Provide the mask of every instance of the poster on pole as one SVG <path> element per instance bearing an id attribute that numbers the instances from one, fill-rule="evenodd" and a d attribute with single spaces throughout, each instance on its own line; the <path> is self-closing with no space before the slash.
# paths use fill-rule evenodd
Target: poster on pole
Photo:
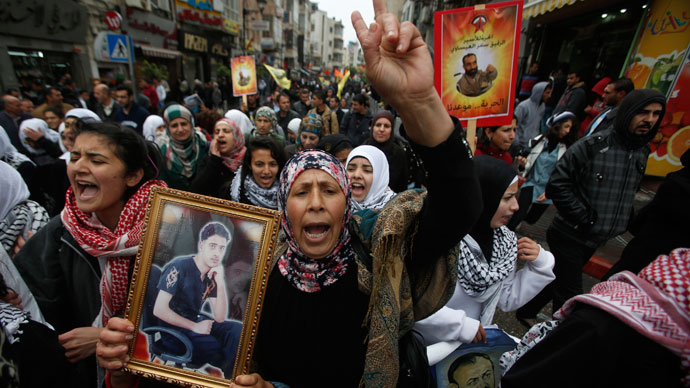
<path id="1" fill-rule="evenodd" d="M 236 96 L 251 95 L 257 93 L 257 82 L 255 62 L 254 57 L 250 56 L 241 56 L 239 57 L 235 57 L 231 59 L 231 69 L 232 77 L 233 95 Z"/>
<path id="2" fill-rule="evenodd" d="M 517 65 L 522 14 L 522 1 L 510 1 L 436 12 L 434 13 L 435 39 L 435 85 L 444 105 L 449 113 L 463 121 L 476 119 L 479 126 L 490 126 L 510 124 L 512 120 L 517 73 Z"/>

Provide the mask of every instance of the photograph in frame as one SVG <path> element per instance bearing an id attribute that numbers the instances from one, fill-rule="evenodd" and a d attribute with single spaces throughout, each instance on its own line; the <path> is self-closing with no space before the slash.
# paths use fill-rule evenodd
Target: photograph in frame
<path id="1" fill-rule="evenodd" d="M 509 125 L 512 119 L 516 85 L 522 9 L 522 1 L 509 1 L 505 2 L 434 12 L 435 59 L 435 86 L 448 113 L 462 120 L 476 120 L 479 126 Z"/>
<path id="2" fill-rule="evenodd" d="M 131 282 L 126 317 L 135 324 L 135 332 L 130 347 L 130 359 L 125 369 L 135 374 L 188 386 L 225 387 L 238 375 L 248 373 L 269 270 L 270 260 L 278 234 L 279 213 L 275 211 L 166 188 L 154 188 L 152 192 L 143 233 Z"/>

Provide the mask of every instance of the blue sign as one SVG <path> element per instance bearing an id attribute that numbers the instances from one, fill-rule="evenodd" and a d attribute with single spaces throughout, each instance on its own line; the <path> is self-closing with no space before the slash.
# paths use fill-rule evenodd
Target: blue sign
<path id="1" fill-rule="evenodd" d="M 128 63 L 132 57 L 131 49 L 129 45 L 129 37 L 125 35 L 107 33 L 107 39 L 108 55 L 110 60 L 116 62 L 121 62 Z"/>

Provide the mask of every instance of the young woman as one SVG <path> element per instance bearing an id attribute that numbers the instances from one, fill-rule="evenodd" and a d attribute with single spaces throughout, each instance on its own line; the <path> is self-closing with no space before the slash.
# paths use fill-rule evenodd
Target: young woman
<path id="1" fill-rule="evenodd" d="M 362 145 L 352 150 L 345 163 L 352 187 L 352 206 L 355 211 L 366 209 L 371 209 L 378 210 L 382 209 L 389 200 L 396 195 L 388 186 L 389 180 L 389 169 L 385 154 L 376 147 L 368 145 Z"/>
<path id="2" fill-rule="evenodd" d="M 400 192 L 406 190 L 408 181 L 409 169 L 407 156 L 403 148 L 399 145 L 395 143 L 392 129 L 394 121 L 393 114 L 387 110 L 382 110 L 375 114 L 371 121 L 371 130 L 370 137 L 363 144 L 370 145 L 377 147 L 386 155 L 389 167 L 390 187 L 394 192 Z"/>
<path id="3" fill-rule="evenodd" d="M 504 161 L 512 166 L 514 160 L 508 151 L 510 147 L 515 139 L 516 131 L 516 118 L 513 118 L 512 123 L 509 125 L 490 127 L 485 127 L 480 133 L 478 139 L 478 143 L 475 151 L 475 155 L 488 155 Z"/>
<path id="4" fill-rule="evenodd" d="M 204 136 L 195 130 L 193 123 L 194 121 L 192 113 L 182 105 L 175 104 L 167 107 L 164 112 L 164 118 L 167 124 L 167 133 L 169 141 L 161 145 L 160 149 L 165 162 L 159 178 L 166 182 L 170 187 L 182 190 L 189 190 L 191 183 L 195 176 L 200 162 L 208 154 L 208 144 Z"/>
<path id="5" fill-rule="evenodd" d="M 447 253 L 476 220 L 481 199 L 472 164 L 459 129 L 455 129 L 434 88 L 431 58 L 420 34 L 412 24 L 404 24 L 411 34 L 402 34 L 395 16 L 386 12 L 385 4 L 377 8 L 379 23 L 367 28 L 359 12 L 354 12 L 353 21 L 368 59 L 368 76 L 376 90 L 402 114 L 411 140 L 415 142 L 429 172 L 427 195 L 412 190 L 396 196 L 381 213 L 368 211 L 368 222 L 358 215 L 352 216 L 350 185 L 344 166 L 331 155 L 318 150 L 309 150 L 296 154 L 286 165 L 281 174 L 279 196 L 282 232 L 272 262 L 254 356 L 256 374 L 236 376 L 233 387 L 271 387 L 271 380 L 295 387 L 368 387 L 395 388 L 399 375 L 398 340 L 412 328 L 414 320 L 427 316 L 444 305 L 456 280 L 449 275 L 456 267 L 455 256 Z M 134 329 L 127 320 L 113 319 L 100 337 L 99 356 L 101 364 L 109 368 L 120 368 L 126 358 L 125 336 Z M 131 384 L 133 379 L 124 372 L 112 372 L 110 383 L 115 387 Z M 441 230 L 437 226 L 448 219 L 454 220 Z M 382 40 L 382 31 L 390 31 L 388 37 Z M 429 369 L 423 366 L 418 372 L 424 373 Z"/>
<path id="6" fill-rule="evenodd" d="M 321 116 L 314 113 L 308 113 L 300 122 L 299 132 L 297 140 L 295 144 L 290 144 L 284 148 L 287 157 L 290 158 L 295 154 L 302 151 L 316 148 L 320 140 L 324 130 L 325 124 Z"/>
<path id="7" fill-rule="evenodd" d="M 59 125 L 63 122 L 64 118 L 64 113 L 60 107 L 49 106 L 45 109 L 44 114 L 44 118 L 49 127 L 50 128 L 58 132 Z"/>
<path id="8" fill-rule="evenodd" d="M 265 136 L 271 137 L 284 147 L 285 147 L 285 142 L 284 137 L 279 134 L 277 128 L 277 117 L 275 111 L 269 107 L 261 107 L 255 111 L 255 129 L 251 130 L 250 136 L 246 136 L 249 143 L 253 138 Z"/>
<path id="9" fill-rule="evenodd" d="M 190 190 L 196 193 L 218 197 L 220 198 L 225 197 L 229 186 L 235 175 L 242 165 L 247 149 L 245 146 L 244 137 L 238 125 L 234 122 L 226 118 L 222 118 L 215 123 L 212 140 L 209 153 L 200 163 L 198 172 L 191 184 Z"/>
<path id="10" fill-rule="evenodd" d="M 545 195 L 546 185 L 558 161 L 564 154 L 567 148 L 577 140 L 577 117 L 571 112 L 566 111 L 552 117 L 547 120 L 548 129 L 546 135 L 539 135 L 529 141 L 530 152 L 526 159 L 523 176 L 527 179 L 521 188 L 518 201 L 520 209 L 513 217 L 508 225 L 508 229 L 515 230 L 522 220 L 532 224 L 537 221 L 552 202 Z"/>
<path id="11" fill-rule="evenodd" d="M 91 387 L 100 386 L 94 356 L 99 333 L 110 318 L 124 313 L 129 282 L 128 271 L 133 263 L 141 234 L 149 191 L 155 185 L 166 185 L 156 179 L 161 158 L 155 145 L 145 142 L 141 136 L 128 129 L 121 129 L 116 123 L 94 123 L 78 129 L 67 172 L 71 185 L 67 193 L 65 207 L 60 216 L 55 217 L 32 237 L 16 255 L 14 261 L 34 296 L 47 321 L 60 333 L 59 340 L 69 361 L 75 365 L 72 386 Z"/>
<path id="12" fill-rule="evenodd" d="M 235 175 L 229 191 L 229 199 L 234 201 L 272 209 L 278 209 L 278 180 L 279 174 L 285 164 L 286 158 L 282 148 L 276 141 L 268 137 L 260 137 L 250 141 L 241 166 Z"/>
<path id="13" fill-rule="evenodd" d="M 479 179 L 483 206 L 482 213 L 470 232 L 459 243 L 457 284 L 452 298 L 442 309 L 429 317 L 416 323 L 415 328 L 421 332 L 427 345 L 448 341 L 458 341 L 464 343 L 472 343 L 486 340 L 484 326 L 491 325 L 496 308 L 506 311 L 513 311 L 527 302 L 555 278 L 552 270 L 554 265 L 553 255 L 541 248 L 537 243 L 526 237 L 519 239 L 504 226 L 518 208 L 516 196 L 518 190 L 517 175 L 511 165 L 486 155 L 474 157 L 475 170 Z M 517 272 L 517 259 L 524 260 L 524 267 Z"/>

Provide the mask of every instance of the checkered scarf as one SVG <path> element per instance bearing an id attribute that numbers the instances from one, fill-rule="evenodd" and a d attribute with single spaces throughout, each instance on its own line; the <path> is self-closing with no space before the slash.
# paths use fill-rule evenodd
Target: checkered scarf
<path id="1" fill-rule="evenodd" d="M 115 230 L 111 231 L 100 222 L 94 213 L 85 213 L 77 207 L 74 193 L 71 187 L 67 190 L 65 207 L 61 213 L 61 219 L 64 225 L 79 245 L 83 249 L 91 256 L 105 259 L 105 269 L 101 279 L 100 287 L 102 306 L 99 315 L 94 322 L 95 326 L 106 325 L 109 318 L 124 313 L 127 298 L 128 282 L 128 271 L 129 263 L 136 253 L 142 233 L 146 210 L 150 191 L 153 186 L 168 186 L 161 180 L 149 180 L 140 187 L 128 200 L 121 213 Z"/>
<path id="2" fill-rule="evenodd" d="M 334 156 L 319 150 L 308 150 L 294 155 L 287 163 L 281 174 L 278 196 L 279 209 L 282 213 L 281 222 L 282 229 L 287 239 L 288 248 L 286 252 L 278 261 L 278 267 L 282 275 L 295 287 L 304 292 L 319 292 L 325 287 L 334 283 L 345 274 L 349 265 L 353 263 L 354 252 L 350 242 L 350 236 L 347 226 L 351 216 L 351 207 L 350 200 L 351 192 L 349 179 L 344 167 Z M 340 236 L 334 250 L 327 256 L 321 259 L 314 260 L 306 257 L 297 244 L 290 223 L 287 213 L 287 198 L 292 185 L 300 174 L 309 169 L 317 169 L 325 172 L 335 179 L 345 196 L 346 204 L 345 213 L 342 220 Z"/>
<path id="3" fill-rule="evenodd" d="M 600 283 L 593 287 L 590 293 L 571 298 L 554 316 L 557 320 L 563 320 L 573 311 L 577 303 L 585 303 L 605 311 L 632 328 L 642 335 L 663 346 L 680 357 L 682 367 L 686 374 L 681 381 L 686 386 L 690 385 L 690 248 L 679 248 L 671 252 L 669 256 L 662 255 L 642 270 L 638 276 L 626 271 L 614 275 L 606 282 Z"/>
<path id="4" fill-rule="evenodd" d="M 493 230 L 493 243 L 491 260 L 487 261 L 476 241 L 468 234 L 459 242 L 460 254 L 458 258 L 458 280 L 464 291 L 471 296 L 476 296 L 481 294 L 494 284 L 506 279 L 514 269 L 517 257 L 517 240 L 515 234 L 506 227 L 502 226 Z"/>

